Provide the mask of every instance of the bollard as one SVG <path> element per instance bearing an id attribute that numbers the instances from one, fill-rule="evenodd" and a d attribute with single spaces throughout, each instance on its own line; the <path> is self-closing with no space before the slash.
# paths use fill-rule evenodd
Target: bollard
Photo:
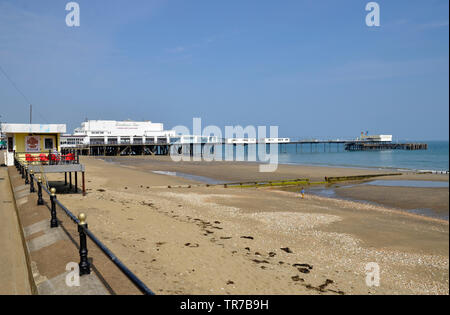
<path id="1" fill-rule="evenodd" d="M 40 175 L 38 178 L 38 184 L 37 182 L 38 188 L 38 196 L 37 205 L 44 205 L 44 202 L 42 198 L 42 180 Z"/>
<path id="2" fill-rule="evenodd" d="M 35 191 L 34 185 L 34 181 L 33 170 L 30 170 L 30 193 L 34 193 Z"/>
<path id="3" fill-rule="evenodd" d="M 25 185 L 28 185 L 29 183 L 28 170 L 28 166 L 25 166 Z"/>
<path id="4" fill-rule="evenodd" d="M 80 260 L 79 266 L 80 272 L 80 276 L 90 274 L 90 264 L 88 260 L 88 253 L 86 239 L 86 235 L 84 229 L 84 228 L 88 229 L 88 226 L 86 222 L 86 216 L 84 213 L 80 213 L 78 217 L 79 221 L 78 227 L 78 231 L 80 236 L 80 250 L 79 248 Z"/>
<path id="5" fill-rule="evenodd" d="M 50 193 L 51 209 L 51 219 L 50 224 L 52 229 L 53 228 L 58 227 L 58 223 L 56 215 L 56 202 L 55 204 L 56 196 L 56 190 L 55 188 L 51 188 L 50 190 L 51 194 Z"/>

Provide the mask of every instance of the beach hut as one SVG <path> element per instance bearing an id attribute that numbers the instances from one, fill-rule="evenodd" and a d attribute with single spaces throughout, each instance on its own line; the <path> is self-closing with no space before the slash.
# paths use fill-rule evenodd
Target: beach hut
<path id="1" fill-rule="evenodd" d="M 65 185 L 68 185 L 67 180 L 69 177 L 70 188 L 74 187 L 74 191 L 78 191 L 78 173 L 82 174 L 82 192 L 85 193 L 85 168 L 79 161 L 78 154 L 70 152 L 66 154 L 61 154 L 61 145 L 60 143 L 61 135 L 66 132 L 66 124 L 13 124 L 5 123 L 1 125 L 1 129 L 6 138 L 6 150 L 2 151 L 4 163 L 8 166 L 12 166 L 17 162 L 24 165 L 35 174 L 40 174 L 44 175 L 48 173 L 64 173 Z M 72 185 L 72 174 L 74 174 L 75 186 Z"/>
<path id="2" fill-rule="evenodd" d="M 28 156 L 38 157 L 41 153 L 46 155 L 50 152 L 60 152 L 60 135 L 66 132 L 66 124 L 19 124 L 3 123 L 1 125 L 1 129 L 6 138 L 6 151 L 3 153 L 6 166 L 10 166 L 14 165 L 14 157 L 16 156 L 19 160 L 24 161 L 27 155 Z"/>

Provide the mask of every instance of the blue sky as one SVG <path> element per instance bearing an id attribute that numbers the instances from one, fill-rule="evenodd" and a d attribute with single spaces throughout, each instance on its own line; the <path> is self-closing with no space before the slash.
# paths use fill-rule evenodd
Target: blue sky
<path id="1" fill-rule="evenodd" d="M 395 138 L 421 140 L 448 139 L 449 91 L 449 0 L 412 0 L 378 1 L 381 9 L 381 27 L 369 28 L 365 23 L 367 1 L 295 0 L 214 0 L 169 1 L 159 0 L 78 0 L 81 11 L 81 26 L 73 29 L 66 26 L 66 0 L 0 0 L 0 64 L 34 107 L 34 122 L 66 123 L 70 132 L 85 119 L 146 120 L 164 123 L 167 128 L 182 124 L 191 127 L 193 117 L 202 117 L 204 125 L 278 125 L 280 136 L 325 138 L 357 136 L 362 129 L 374 133 L 393 133 Z M 0 72 L 0 121 L 28 122 L 28 103 Z"/>

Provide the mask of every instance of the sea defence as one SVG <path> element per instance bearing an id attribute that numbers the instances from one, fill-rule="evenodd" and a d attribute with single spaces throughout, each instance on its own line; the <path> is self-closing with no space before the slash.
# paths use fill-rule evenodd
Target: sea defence
<path id="1" fill-rule="evenodd" d="M 399 176 L 403 174 L 401 173 L 389 173 L 387 174 L 373 174 L 365 175 L 349 176 L 329 177 L 325 177 L 325 181 L 328 183 L 338 182 L 347 181 L 363 180 L 372 178 L 376 177 L 395 176 Z"/>

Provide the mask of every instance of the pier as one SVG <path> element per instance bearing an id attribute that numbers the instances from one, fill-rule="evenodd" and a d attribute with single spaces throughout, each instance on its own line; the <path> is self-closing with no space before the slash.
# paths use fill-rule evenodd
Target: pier
<path id="1" fill-rule="evenodd" d="M 350 151 L 362 151 L 385 150 L 427 150 L 429 146 L 425 143 L 380 143 L 372 142 L 368 143 L 364 142 L 351 142 L 345 144 L 345 150 Z"/>
<path id="2" fill-rule="evenodd" d="M 168 142 L 152 143 L 131 143 L 97 144 L 79 145 L 71 147 L 62 148 L 62 154 L 74 153 L 78 155 L 101 156 L 141 155 L 170 155 L 170 152 L 176 152 L 192 156 L 198 153 L 203 154 L 206 147 L 213 152 L 217 146 L 242 146 L 246 148 L 250 145 L 266 145 L 268 148 L 272 143 L 258 142 L 250 144 L 231 144 L 222 141 L 214 143 L 172 143 Z M 382 142 L 362 140 L 301 140 L 282 143 L 277 143 L 278 147 L 279 153 L 288 153 L 288 146 L 295 146 L 295 153 L 307 153 L 357 151 L 405 150 L 428 150 L 428 144 L 424 143 L 404 143 Z"/>

